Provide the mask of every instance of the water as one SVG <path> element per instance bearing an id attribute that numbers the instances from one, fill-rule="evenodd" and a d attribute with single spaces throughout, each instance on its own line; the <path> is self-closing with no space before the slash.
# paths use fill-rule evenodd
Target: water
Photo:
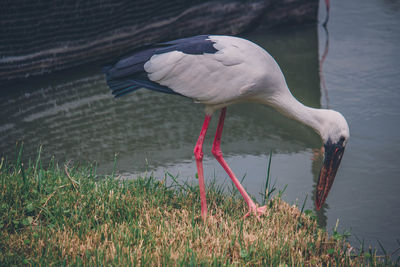
<path id="1" fill-rule="evenodd" d="M 342 168 L 328 202 L 331 208 L 326 214 L 328 218 L 328 227 L 338 217 L 343 228 L 349 229 L 368 244 L 376 244 L 379 239 L 385 247 L 392 251 L 399 246 L 394 239 L 400 239 L 400 202 L 397 194 L 400 187 L 399 165 L 397 160 L 400 149 L 399 125 L 400 111 L 399 103 L 400 99 L 399 87 L 400 68 L 398 46 L 400 35 L 398 28 L 400 24 L 400 3 L 396 1 L 338 1 L 333 4 L 329 29 L 329 52 L 323 71 L 329 93 L 329 104 L 343 113 L 349 122 L 351 134 L 351 140 L 346 150 Z"/>
<path id="2" fill-rule="evenodd" d="M 319 75 L 319 57 L 324 53 L 326 36 L 322 28 L 316 25 L 302 26 L 270 32 L 255 30 L 242 35 L 267 49 L 277 60 L 293 93 L 301 102 L 314 107 L 330 107 L 343 113 L 350 125 L 351 137 L 335 182 L 324 207 L 318 214 L 320 224 L 332 229 L 339 218 L 339 231 L 349 230 L 367 244 L 376 245 L 378 239 L 389 252 L 398 247 L 395 239 L 400 237 L 400 202 L 398 196 L 400 185 L 398 159 L 400 148 L 399 126 L 400 98 L 398 78 L 400 74 L 399 54 L 396 50 L 400 39 L 400 3 L 393 1 L 357 1 L 333 1 L 329 25 L 329 51 L 322 67 L 323 77 Z M 100 66 L 93 65 L 4 88 L 0 91 L 0 155 L 12 158 L 17 140 L 24 140 L 25 158 L 35 157 L 38 145 L 43 144 L 47 159 L 53 154 L 58 161 L 97 162 L 99 172 L 110 173 L 113 167 L 114 154 L 118 153 L 117 170 L 128 177 L 151 172 L 159 178 L 167 171 L 183 180 L 195 181 L 196 168 L 192 151 L 203 121 L 203 108 L 189 99 L 142 90 L 118 100 L 112 98 L 100 73 Z M 260 200 L 260 193 L 265 181 L 269 152 L 273 153 L 271 174 L 277 188 L 281 189 L 288 185 L 283 198 L 289 202 L 302 204 L 308 194 L 306 208 L 314 209 L 312 200 L 320 163 L 311 160 L 314 150 L 321 146 L 319 138 L 313 131 L 298 123 L 287 119 L 268 107 L 250 104 L 241 104 L 228 108 L 222 146 L 226 159 L 249 192 Z M 231 181 L 211 155 L 210 150 L 217 119 L 215 115 L 205 142 L 205 173 L 207 181 L 215 179 L 231 188 Z M 352 239 L 353 245 L 358 246 L 357 241 Z M 321 88 L 321 81 L 327 86 Z"/>

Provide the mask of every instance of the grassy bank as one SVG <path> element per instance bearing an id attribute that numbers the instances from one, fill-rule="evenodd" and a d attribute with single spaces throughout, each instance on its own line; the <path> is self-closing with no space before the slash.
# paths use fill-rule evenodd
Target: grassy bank
<path id="1" fill-rule="evenodd" d="M 195 186 L 182 185 L 168 186 L 163 182 L 150 177 L 127 181 L 122 181 L 113 175 L 98 178 L 93 166 L 84 167 L 62 166 L 52 163 L 44 169 L 39 159 L 26 165 L 18 159 L 10 164 L 3 159 L 0 164 L 0 265 L 97 265 L 125 266 L 130 265 L 228 265 L 307 266 L 335 266 L 384 265 L 386 259 L 377 257 L 372 252 L 356 255 L 339 235 L 330 238 L 324 230 L 318 228 L 316 220 L 277 198 L 269 200 L 267 214 L 258 221 L 253 217 L 243 220 L 246 209 L 241 199 L 224 194 L 218 186 L 210 186 L 207 195 L 210 215 L 206 223 L 201 220 L 198 190 Z"/>

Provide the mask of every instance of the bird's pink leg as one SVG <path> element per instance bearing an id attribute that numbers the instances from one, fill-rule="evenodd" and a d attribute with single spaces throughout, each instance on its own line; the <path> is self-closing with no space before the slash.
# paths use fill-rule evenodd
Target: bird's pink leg
<path id="1" fill-rule="evenodd" d="M 216 132 L 215 138 L 213 143 L 212 152 L 215 157 L 227 173 L 239 191 L 246 202 L 249 208 L 249 212 L 244 216 L 247 217 L 253 213 L 259 218 L 259 215 L 265 212 L 266 207 L 257 207 L 256 205 L 247 193 L 237 178 L 224 159 L 222 153 L 220 146 L 221 138 L 224 122 L 226 112 L 226 108 L 222 108 Z"/>
<path id="2" fill-rule="evenodd" d="M 201 205 L 201 215 L 204 221 L 206 219 L 207 215 L 207 210 L 206 197 L 205 188 L 204 177 L 202 160 L 203 158 L 203 153 L 202 148 L 205 136 L 206 135 L 210 120 L 211 120 L 211 116 L 210 115 L 206 115 L 204 121 L 200 134 L 195 147 L 194 150 L 194 154 L 195 156 L 198 173 L 199 186 Z"/>

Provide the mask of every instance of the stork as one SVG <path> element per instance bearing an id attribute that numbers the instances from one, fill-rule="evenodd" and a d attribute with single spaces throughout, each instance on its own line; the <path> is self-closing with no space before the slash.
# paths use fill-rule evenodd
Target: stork
<path id="1" fill-rule="evenodd" d="M 327 197 L 334 180 L 349 138 L 349 128 L 345 119 L 340 113 L 333 110 L 309 108 L 295 99 L 289 90 L 281 70 L 271 55 L 259 46 L 245 39 L 229 36 L 207 35 L 201 35 L 147 46 L 137 50 L 113 65 L 105 67 L 103 71 L 106 75 L 107 83 L 115 97 L 120 97 L 141 88 L 146 88 L 154 91 L 187 97 L 205 105 L 205 119 L 194 149 L 194 153 L 197 167 L 199 184 L 201 207 L 201 216 L 205 220 L 207 216 L 207 209 L 203 165 L 203 153 L 202 148 L 205 136 L 213 113 L 217 110 L 221 110 L 218 124 L 212 148 L 212 153 L 227 173 L 243 197 L 248 207 L 248 212 L 245 217 L 253 214 L 258 217 L 266 211 L 266 206 L 258 207 L 247 193 L 224 159 L 220 146 L 222 133 L 227 107 L 238 102 L 253 102 L 268 105 L 290 118 L 298 121 L 314 129 L 320 136 L 323 142 L 324 158 L 317 185 L 315 201 L 317 211 L 321 208 Z"/>

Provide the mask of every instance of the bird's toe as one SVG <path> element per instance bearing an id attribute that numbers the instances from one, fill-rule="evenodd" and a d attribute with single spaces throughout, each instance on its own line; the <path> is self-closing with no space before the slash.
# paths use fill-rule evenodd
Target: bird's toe
<path id="1" fill-rule="evenodd" d="M 250 216 L 251 215 L 255 215 L 258 220 L 260 220 L 260 216 L 266 213 L 267 207 L 268 206 L 264 206 L 260 207 L 250 208 L 249 212 L 245 214 L 244 218 L 246 218 Z"/>

